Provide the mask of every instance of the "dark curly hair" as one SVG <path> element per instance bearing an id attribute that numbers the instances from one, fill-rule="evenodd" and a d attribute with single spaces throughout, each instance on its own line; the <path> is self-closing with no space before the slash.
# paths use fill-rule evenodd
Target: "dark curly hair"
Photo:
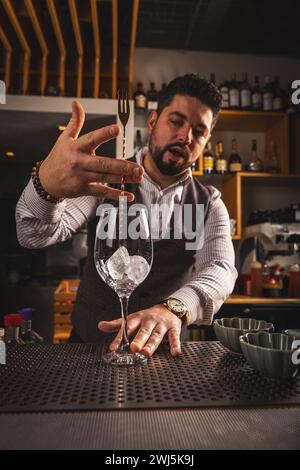
<path id="1" fill-rule="evenodd" d="M 211 109 L 213 113 L 213 126 L 214 126 L 221 108 L 222 96 L 218 88 L 213 83 L 197 74 L 187 74 L 183 76 L 177 77 L 171 81 L 159 95 L 157 113 L 159 117 L 164 108 L 170 104 L 176 94 L 183 95 L 187 95 L 196 98 Z"/>

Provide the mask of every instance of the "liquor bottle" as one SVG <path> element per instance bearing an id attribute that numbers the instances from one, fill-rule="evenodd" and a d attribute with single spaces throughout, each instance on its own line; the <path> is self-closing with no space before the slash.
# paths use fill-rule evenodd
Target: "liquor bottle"
<path id="1" fill-rule="evenodd" d="M 135 142 L 134 153 L 136 153 L 140 150 L 141 150 L 143 146 L 141 136 L 141 131 L 139 128 L 136 132 L 136 137 Z"/>
<path id="2" fill-rule="evenodd" d="M 228 109 L 229 107 L 229 88 L 228 83 L 227 81 L 223 81 L 220 85 L 219 87 L 222 97 L 222 103 L 221 105 L 222 109 Z"/>
<path id="3" fill-rule="evenodd" d="M 264 170 L 263 162 L 262 162 L 257 153 L 257 143 L 255 139 L 252 140 L 251 153 L 251 157 L 247 165 L 246 166 L 246 171 L 253 172 L 263 172 Z"/>
<path id="4" fill-rule="evenodd" d="M 237 141 L 236 139 L 232 139 L 232 151 L 230 156 L 228 160 L 228 168 L 230 173 L 234 173 L 242 171 L 242 161 L 240 156 L 237 151 Z"/>
<path id="5" fill-rule="evenodd" d="M 284 93 L 282 89 L 280 87 L 280 81 L 279 76 L 275 76 L 274 78 L 273 87 L 273 110 L 276 111 L 283 111 L 284 107 Z"/>
<path id="6" fill-rule="evenodd" d="M 212 152 L 212 147 L 211 142 L 208 142 L 205 148 L 203 155 L 203 173 L 206 174 L 212 174 L 214 170 L 214 156 Z"/>
<path id="7" fill-rule="evenodd" d="M 231 83 L 230 81 L 229 92 L 229 107 L 232 109 L 239 109 L 240 107 L 240 92 L 239 85 L 236 79 L 236 73 L 234 73 L 233 76 Z"/>
<path id="8" fill-rule="evenodd" d="M 272 111 L 273 107 L 273 97 L 272 86 L 271 84 L 268 76 L 266 76 L 265 79 L 265 84 L 263 94 L 263 110 L 266 111 Z"/>
<path id="9" fill-rule="evenodd" d="M 4 316 L 5 336 L 5 342 L 9 344 L 24 344 L 24 342 L 20 337 L 19 332 L 20 334 L 20 327 L 22 323 L 22 316 L 19 314 L 9 314 Z"/>
<path id="10" fill-rule="evenodd" d="M 215 153 L 216 157 L 215 164 L 215 169 L 217 174 L 224 175 L 227 171 L 227 161 L 223 152 L 223 145 L 222 141 L 218 141 L 217 146 L 216 144 L 216 149 Z"/>
<path id="11" fill-rule="evenodd" d="M 250 268 L 251 288 L 251 296 L 256 297 L 261 297 L 262 295 L 262 283 L 263 285 L 262 278 L 263 278 L 262 273 L 262 265 L 258 260 L 254 259 L 251 264 Z"/>
<path id="12" fill-rule="evenodd" d="M 23 308 L 19 310 L 18 311 L 22 318 L 22 322 L 20 326 L 20 337 L 24 343 L 42 343 L 45 339 L 37 333 L 37 332 L 32 329 L 32 319 L 33 309 L 31 308 Z"/>
<path id="13" fill-rule="evenodd" d="M 6 347 L 4 339 L 5 331 L 3 328 L 0 328 L 0 365 L 5 365 L 6 363 Z"/>
<path id="14" fill-rule="evenodd" d="M 155 88 L 155 84 L 154 82 L 150 82 L 150 88 L 147 93 L 147 109 L 150 111 L 155 110 L 157 109 L 158 101 L 158 93 L 156 89 Z"/>
<path id="15" fill-rule="evenodd" d="M 260 88 L 259 81 L 259 77 L 257 76 L 255 76 L 255 82 L 252 91 L 252 108 L 257 111 L 262 110 L 263 108 L 263 97 L 262 92 Z"/>
<path id="16" fill-rule="evenodd" d="M 292 85 L 293 81 L 290 81 L 289 83 L 288 90 L 287 107 L 286 112 L 290 114 L 291 112 L 292 114 L 297 113 L 297 105 L 294 104 L 292 100 L 292 97 L 294 90 L 292 89 Z"/>
<path id="17" fill-rule="evenodd" d="M 243 79 L 243 81 L 241 85 L 241 108 L 244 110 L 250 110 L 251 108 L 251 89 L 250 85 L 248 81 L 248 75 L 249 74 L 245 73 Z"/>
<path id="18" fill-rule="evenodd" d="M 25 343 L 42 343 L 44 340 L 37 332 L 32 329 L 32 320 L 23 320 L 22 324 L 20 328 L 20 336 L 21 340 Z"/>
<path id="19" fill-rule="evenodd" d="M 280 171 L 280 167 L 278 159 L 278 150 L 276 145 L 274 141 L 271 141 L 269 147 L 269 154 L 267 159 L 269 163 L 267 167 L 266 166 L 266 171 L 272 173 L 279 173 Z"/>
<path id="20" fill-rule="evenodd" d="M 147 101 L 146 96 L 143 90 L 143 84 L 142 82 L 138 82 L 137 86 L 137 90 L 134 95 L 135 105 L 135 109 L 147 110 L 146 109 L 146 103 Z"/>
<path id="21" fill-rule="evenodd" d="M 294 298 L 295 298 L 299 297 L 300 289 L 300 266 L 297 264 L 292 264 L 294 265 L 290 266 L 289 273 L 289 289 L 288 293 L 289 297 Z"/>

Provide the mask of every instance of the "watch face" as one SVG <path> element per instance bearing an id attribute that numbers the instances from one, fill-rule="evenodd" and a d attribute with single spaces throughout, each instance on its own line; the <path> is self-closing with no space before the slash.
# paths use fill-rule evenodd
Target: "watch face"
<path id="1" fill-rule="evenodd" d="M 169 301 L 170 308 L 172 308 L 172 310 L 178 313 L 181 313 L 183 309 L 182 303 L 174 299 L 170 300 Z"/>

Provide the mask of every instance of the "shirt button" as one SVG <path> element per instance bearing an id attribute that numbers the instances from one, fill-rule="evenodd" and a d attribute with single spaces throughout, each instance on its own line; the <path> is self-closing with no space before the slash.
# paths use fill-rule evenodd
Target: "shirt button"
<path id="1" fill-rule="evenodd" d="M 163 191 L 160 191 L 159 194 L 161 197 L 164 195 Z"/>

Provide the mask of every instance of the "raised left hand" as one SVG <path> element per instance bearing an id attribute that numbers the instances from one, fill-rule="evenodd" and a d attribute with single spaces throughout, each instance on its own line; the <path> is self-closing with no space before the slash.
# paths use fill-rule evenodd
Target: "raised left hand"
<path id="1" fill-rule="evenodd" d="M 167 333 L 168 343 L 169 341 L 171 355 L 176 356 L 181 355 L 180 334 L 182 323 L 179 319 L 162 304 L 158 304 L 150 308 L 139 311 L 128 315 L 127 320 L 127 332 L 129 337 L 136 332 L 136 334 L 130 345 L 132 351 L 141 353 L 146 356 L 151 357 Z M 121 341 L 121 318 L 111 321 L 99 321 L 98 326 L 99 330 L 110 333 L 118 330 L 118 334 L 110 346 L 111 351 L 116 350 Z"/>

